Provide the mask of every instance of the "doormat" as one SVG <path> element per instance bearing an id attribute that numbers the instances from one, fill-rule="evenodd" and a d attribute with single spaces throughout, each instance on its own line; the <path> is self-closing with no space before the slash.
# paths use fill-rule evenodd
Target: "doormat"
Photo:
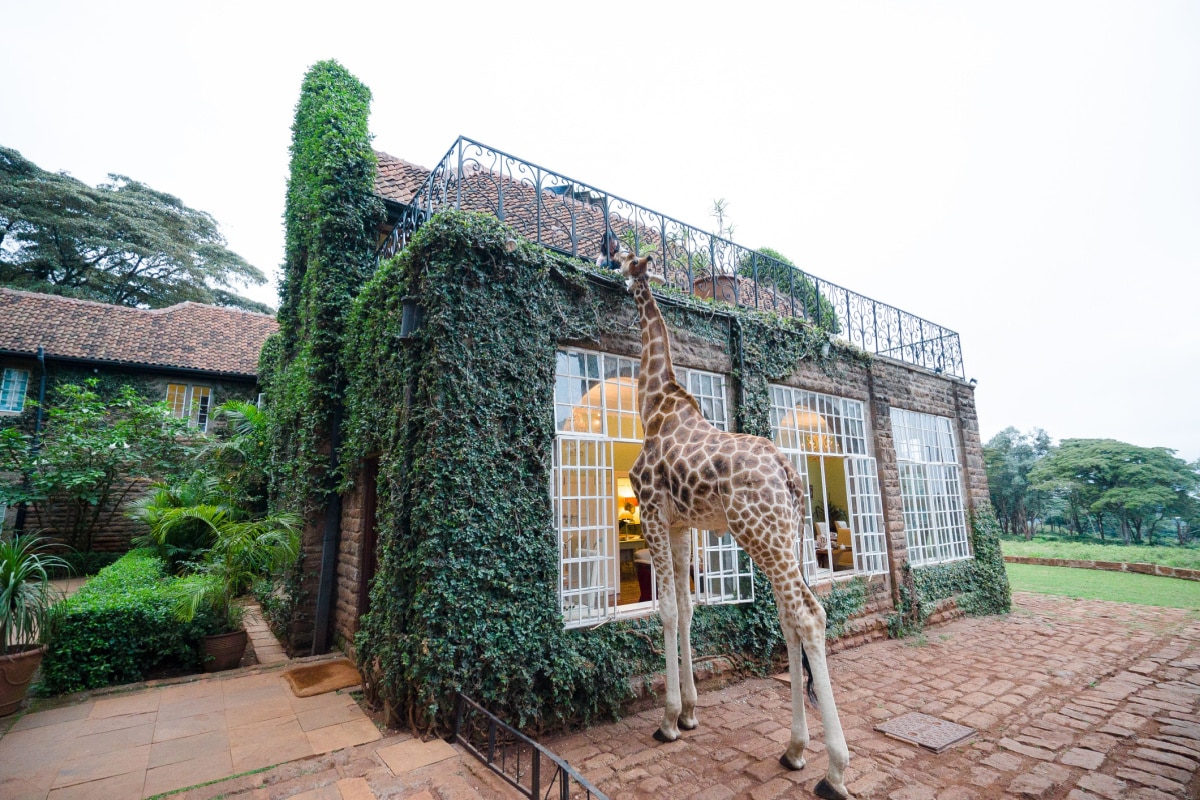
<path id="1" fill-rule="evenodd" d="M 923 747 L 937 753 L 968 740 L 976 734 L 976 729 L 950 722 L 931 716 L 915 712 L 910 712 L 876 726 L 875 730 L 879 731 L 890 737 Z"/>
<path id="2" fill-rule="evenodd" d="M 307 697 L 362 684 L 362 678 L 351 662 L 344 658 L 289 670 L 283 673 L 283 677 L 288 681 L 296 697 Z"/>

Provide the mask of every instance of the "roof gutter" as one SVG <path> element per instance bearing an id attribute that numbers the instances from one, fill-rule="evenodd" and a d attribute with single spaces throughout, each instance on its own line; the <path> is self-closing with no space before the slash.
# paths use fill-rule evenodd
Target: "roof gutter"
<path id="1" fill-rule="evenodd" d="M 30 454 L 30 461 L 35 462 L 40 449 L 44 415 L 47 372 L 44 348 L 39 345 L 36 356 L 41 368 L 37 413 L 35 420 L 34 436 Z M 26 521 L 27 509 L 27 503 L 23 501 L 18 506 L 16 518 L 14 522 L 14 532 L 20 534 L 24 533 Z M 26 472 L 22 477 L 22 487 L 27 489 L 30 475 Z"/>
<path id="2" fill-rule="evenodd" d="M 257 380 L 257 373 L 249 373 L 206 369 L 140 362 L 54 355 L 45 353 L 42 347 L 36 352 L 0 349 L 0 356 L 36 359 L 43 362 L 47 360 L 63 363 L 92 366 L 119 367 L 130 367 L 135 369 L 184 375 L 193 375 L 250 380 Z"/>

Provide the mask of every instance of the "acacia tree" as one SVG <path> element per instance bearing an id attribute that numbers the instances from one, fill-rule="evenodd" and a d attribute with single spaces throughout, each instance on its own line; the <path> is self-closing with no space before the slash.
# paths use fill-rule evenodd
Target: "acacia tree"
<path id="1" fill-rule="evenodd" d="M 189 207 L 175 197 L 122 175 L 109 175 L 110 182 L 93 187 L 66 174 L 45 171 L 13 149 L 0 147 L 0 285 L 136 307 L 162 307 L 186 300 L 270 312 L 270 308 L 235 293 L 237 284 L 262 285 L 266 276 L 228 248 L 216 222 L 209 214 Z"/>
<path id="2" fill-rule="evenodd" d="M 1060 490 L 1076 497 L 1079 503 L 1098 518 L 1102 532 L 1103 518 L 1107 514 L 1114 518 L 1124 543 L 1143 542 L 1143 531 L 1153 531 L 1154 527 L 1171 509 L 1182 508 L 1200 483 L 1196 467 L 1174 456 L 1174 451 L 1166 448 L 1145 448 L 1109 439 L 1067 439 L 1058 446 L 1031 471 L 1030 479 L 1037 487 L 1047 490 Z"/>
<path id="3" fill-rule="evenodd" d="M 1033 468 L 1050 451 L 1051 439 L 1044 430 L 1037 428 L 1026 434 L 1021 434 L 1016 428 L 1008 427 L 992 438 L 983 448 L 983 452 L 992 503 L 1004 532 L 1011 535 L 1022 534 L 1029 540 L 1035 535 L 1036 521 L 1042 514 L 1047 493 L 1031 484 L 1029 476 Z"/>

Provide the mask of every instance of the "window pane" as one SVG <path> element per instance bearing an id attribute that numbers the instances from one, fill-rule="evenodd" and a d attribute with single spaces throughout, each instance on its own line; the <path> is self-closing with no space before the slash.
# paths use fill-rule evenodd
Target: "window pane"
<path id="1" fill-rule="evenodd" d="M 891 418 L 900 474 L 903 512 L 910 563 L 918 565 L 971 557 L 962 492 L 962 484 L 952 421 L 948 418 L 893 408 Z"/>
<path id="2" fill-rule="evenodd" d="M 166 401 L 172 414 L 177 417 L 183 418 L 185 415 L 187 386 L 182 384 L 169 383 L 167 389 Z"/>
<path id="3" fill-rule="evenodd" d="M 191 422 L 202 431 L 206 431 L 209 413 L 210 401 L 210 389 L 207 387 L 192 387 L 192 399 Z"/>
<path id="4" fill-rule="evenodd" d="M 29 376 L 29 371 L 16 369 L 5 369 L 0 384 L 0 411 L 19 412 L 23 410 Z"/>

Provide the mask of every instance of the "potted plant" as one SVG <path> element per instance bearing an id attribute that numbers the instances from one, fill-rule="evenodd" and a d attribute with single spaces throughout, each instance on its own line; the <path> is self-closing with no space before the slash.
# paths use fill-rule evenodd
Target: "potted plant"
<path id="1" fill-rule="evenodd" d="M 236 667 L 243 657 L 247 636 L 241 625 L 243 609 L 235 600 L 255 579 L 287 567 L 294 562 L 299 549 L 298 518 L 289 514 L 268 515 L 260 519 L 241 521 L 232 519 L 229 509 L 208 505 L 172 509 L 159 524 L 168 526 L 186 521 L 200 521 L 213 531 L 214 541 L 198 566 L 195 580 L 185 583 L 175 612 L 182 621 L 192 621 L 201 609 L 209 609 L 222 629 L 219 633 L 201 638 L 205 671 L 215 671 Z"/>
<path id="2" fill-rule="evenodd" d="M 49 572 L 54 569 L 68 569 L 62 558 L 44 553 L 45 543 L 40 537 L 18 535 L 9 540 L 0 540 L 0 717 L 18 709 L 47 648 L 38 642 L 47 636 L 53 605 L 59 595 L 50 584 Z"/>

